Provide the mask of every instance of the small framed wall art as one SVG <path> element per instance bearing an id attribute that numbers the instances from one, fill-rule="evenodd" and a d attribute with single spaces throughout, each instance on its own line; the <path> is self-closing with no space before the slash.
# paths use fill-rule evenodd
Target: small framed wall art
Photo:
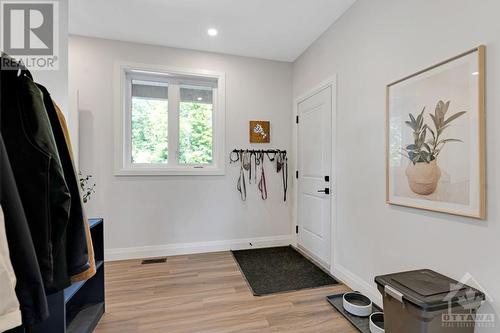
<path id="1" fill-rule="evenodd" d="M 249 130 L 250 143 L 269 143 L 270 141 L 270 122 L 268 121 L 250 121 Z"/>
<path id="2" fill-rule="evenodd" d="M 483 219 L 485 218 L 485 106 L 485 46 L 481 46 L 390 84 L 387 87 L 386 132 L 386 203 Z"/>

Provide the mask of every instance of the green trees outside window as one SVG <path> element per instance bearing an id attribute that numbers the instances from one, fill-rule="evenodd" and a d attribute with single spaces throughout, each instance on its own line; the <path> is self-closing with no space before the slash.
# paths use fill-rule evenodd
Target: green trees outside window
<path id="1" fill-rule="evenodd" d="M 168 150 L 168 100 L 138 98 L 134 97 L 132 101 L 132 163 L 159 164 L 167 163 L 169 155 Z M 179 164 L 211 164 L 213 160 L 212 104 L 188 102 L 181 102 L 179 106 Z"/>
<path id="2" fill-rule="evenodd" d="M 179 132 L 179 164 L 211 164 L 213 159 L 212 154 L 213 135 L 212 126 L 212 104 L 197 103 L 189 102 L 181 102 L 179 112 L 179 121 L 180 125 Z"/>
<path id="3" fill-rule="evenodd" d="M 150 99 L 134 97 L 132 99 L 132 163 L 152 163 L 154 164 L 167 163 L 168 159 L 168 100 L 164 99 Z"/>

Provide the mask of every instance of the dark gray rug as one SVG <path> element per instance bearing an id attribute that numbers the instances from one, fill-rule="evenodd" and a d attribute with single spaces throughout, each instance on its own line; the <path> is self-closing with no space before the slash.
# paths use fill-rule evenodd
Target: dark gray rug
<path id="1" fill-rule="evenodd" d="M 337 284 L 338 282 L 306 258 L 292 247 L 289 246 L 285 247 L 280 247 L 257 249 L 231 251 L 254 295 L 261 296 L 276 293 L 305 289 Z"/>

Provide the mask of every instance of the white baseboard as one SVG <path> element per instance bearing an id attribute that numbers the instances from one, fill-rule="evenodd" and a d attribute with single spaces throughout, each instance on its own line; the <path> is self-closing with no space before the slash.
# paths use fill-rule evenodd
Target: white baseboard
<path id="1" fill-rule="evenodd" d="M 351 289 L 360 292 L 371 299 L 375 304 L 382 308 L 383 303 L 381 294 L 378 289 L 365 281 L 363 279 L 344 267 L 340 265 L 334 265 L 333 273 L 336 278 L 346 285 Z"/>
<path id="2" fill-rule="evenodd" d="M 162 245 L 138 247 L 105 249 L 105 261 L 111 261 L 148 258 L 166 256 L 191 254 L 235 250 L 290 245 L 292 241 L 292 235 L 284 235 L 280 236 L 276 236 L 242 239 L 189 243 L 179 243 Z"/>

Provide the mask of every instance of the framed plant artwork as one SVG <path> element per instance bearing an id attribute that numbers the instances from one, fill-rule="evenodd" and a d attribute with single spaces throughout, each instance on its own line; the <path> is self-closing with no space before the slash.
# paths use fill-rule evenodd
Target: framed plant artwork
<path id="1" fill-rule="evenodd" d="M 270 122 L 268 121 L 250 121 L 249 132 L 250 139 L 250 143 L 269 143 L 270 141 Z"/>
<path id="2" fill-rule="evenodd" d="M 386 133 L 387 146 L 386 177 L 386 202 L 391 204 L 483 219 L 485 218 L 485 77 L 485 46 L 481 46 L 390 84 L 387 88 Z"/>

